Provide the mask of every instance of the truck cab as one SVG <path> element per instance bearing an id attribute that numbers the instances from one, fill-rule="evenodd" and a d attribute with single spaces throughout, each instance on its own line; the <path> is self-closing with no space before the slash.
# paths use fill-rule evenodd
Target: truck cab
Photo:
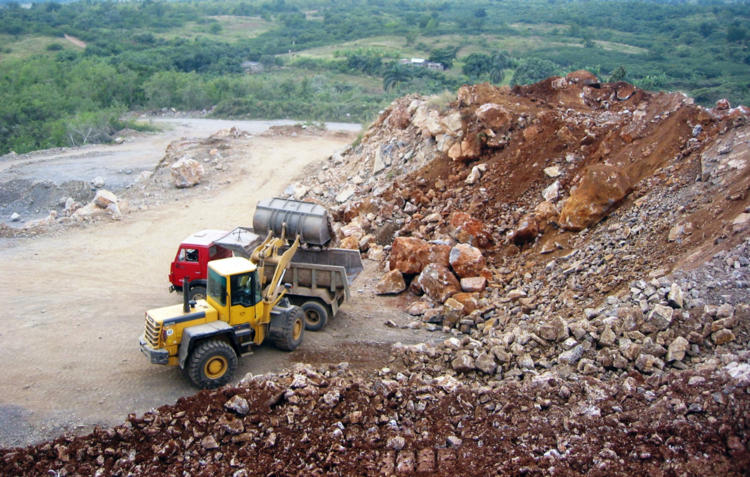
<path id="1" fill-rule="evenodd" d="M 187 278 L 190 282 L 189 299 L 194 300 L 206 298 L 206 270 L 209 261 L 231 257 L 231 251 L 214 243 L 227 235 L 226 231 L 208 229 L 194 233 L 182 241 L 170 266 L 169 280 L 171 284 L 170 290 L 182 291 L 183 281 Z"/>

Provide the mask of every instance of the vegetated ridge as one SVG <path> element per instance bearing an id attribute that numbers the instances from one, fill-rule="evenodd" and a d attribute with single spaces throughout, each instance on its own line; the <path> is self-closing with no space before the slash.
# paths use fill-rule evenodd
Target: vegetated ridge
<path id="1" fill-rule="evenodd" d="M 33 447 L 0 450 L 0 472 L 10 474 L 180 475 L 327 474 L 475 475 L 481 472 L 571 475 L 743 475 L 749 466 L 750 372 L 748 287 L 750 283 L 750 176 L 748 109 L 721 102 L 707 110 L 680 93 L 649 93 L 626 83 L 602 83 L 589 72 L 580 71 L 527 86 L 499 88 L 484 84 L 462 87 L 451 101 L 413 95 L 396 100 L 352 147 L 330 158 L 317 175 L 290 187 L 289 194 L 333 206 L 340 246 L 358 247 L 370 259 L 383 261 L 382 293 L 401 293 L 416 326 L 454 334 L 440 345 L 396 346 L 389 365 L 376 373 L 356 373 L 343 364 L 299 367 L 276 375 L 248 376 L 237 386 L 204 392 L 83 437 L 66 436 Z"/>

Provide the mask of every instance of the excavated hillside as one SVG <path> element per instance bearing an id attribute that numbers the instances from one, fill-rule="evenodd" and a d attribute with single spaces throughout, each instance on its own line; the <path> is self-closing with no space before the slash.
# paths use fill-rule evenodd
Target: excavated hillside
<path id="1" fill-rule="evenodd" d="M 278 375 L 248 376 L 237 386 L 202 393 L 83 437 L 64 436 L 52 442 L 21 449 L 0 450 L 0 472 L 4 475 L 392 475 L 476 475 L 481 473 L 539 475 L 745 475 L 750 467 L 750 196 L 750 111 L 721 101 L 712 109 L 701 108 L 681 93 L 649 93 L 626 83 L 601 83 L 589 72 L 580 71 L 527 86 L 499 88 L 486 84 L 462 87 L 453 98 L 408 96 L 394 102 L 355 144 L 323 165 L 318 174 L 288 188 L 289 195 L 319 202 L 333 209 L 340 246 L 360 249 L 365 257 L 383 264 L 378 293 L 397 296 L 415 320 L 409 326 L 451 333 L 442 344 L 396 345 L 390 360 L 378 373 L 355 372 L 346 365 L 319 367 L 302 365 Z"/>

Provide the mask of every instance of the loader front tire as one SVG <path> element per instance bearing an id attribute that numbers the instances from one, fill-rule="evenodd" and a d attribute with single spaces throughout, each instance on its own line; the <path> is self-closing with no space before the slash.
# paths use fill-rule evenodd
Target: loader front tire
<path id="1" fill-rule="evenodd" d="M 188 359 L 186 369 L 189 379 L 198 387 L 204 389 L 209 389 L 221 386 L 229 382 L 233 375 L 238 363 L 238 359 L 234 350 L 227 342 L 215 339 L 205 341 L 197 345 Z"/>
<path id="2" fill-rule="evenodd" d="M 290 351 L 294 350 L 302 343 L 305 326 L 305 315 L 301 308 L 297 306 L 292 306 L 290 311 L 277 319 L 278 323 L 272 323 L 271 332 L 271 338 L 275 346 L 281 350 Z"/>
<path id="3" fill-rule="evenodd" d="M 325 327 L 327 322 L 329 313 L 324 305 L 316 301 L 311 300 L 303 303 L 301 307 L 305 315 L 305 326 L 306 330 L 317 331 Z"/>

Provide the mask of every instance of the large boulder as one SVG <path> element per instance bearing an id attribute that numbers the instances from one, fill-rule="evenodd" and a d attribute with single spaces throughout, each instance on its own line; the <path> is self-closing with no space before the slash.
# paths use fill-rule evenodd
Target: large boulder
<path id="1" fill-rule="evenodd" d="M 457 241 L 480 247 L 487 247 L 490 243 L 490 235 L 485 230 L 485 224 L 464 212 L 453 212 L 449 218 L 449 231 L 452 237 Z"/>
<path id="2" fill-rule="evenodd" d="M 431 245 L 424 240 L 412 237 L 397 237 L 393 242 L 391 250 L 389 266 L 390 270 L 399 270 L 401 273 L 414 275 L 420 273 L 429 262 L 430 264 Z"/>
<path id="3" fill-rule="evenodd" d="M 570 196 L 564 203 L 559 221 L 562 228 L 573 231 L 579 231 L 598 222 L 616 205 L 626 196 L 631 187 L 630 180 L 625 171 L 613 166 L 602 164 L 597 164 L 586 168 L 578 185 L 571 190 Z"/>
<path id="4" fill-rule="evenodd" d="M 477 248 L 467 244 L 458 244 L 450 250 L 449 262 L 451 267 L 460 278 L 480 276 L 481 271 L 486 267 L 486 261 L 481 251 Z"/>
<path id="5" fill-rule="evenodd" d="M 453 295 L 461 291 L 459 282 L 450 269 L 442 265 L 436 264 L 428 264 L 422 271 L 417 280 L 418 284 L 427 296 L 436 301 L 442 303 Z"/>
<path id="6" fill-rule="evenodd" d="M 512 116 L 509 111 L 502 106 L 494 103 L 486 103 L 477 108 L 476 113 L 475 113 L 478 120 L 485 125 L 497 132 L 506 131 L 509 129 L 512 123 Z"/>
<path id="7" fill-rule="evenodd" d="M 175 186 L 178 188 L 188 188 L 197 185 L 201 180 L 204 174 L 204 168 L 199 162 L 190 158 L 184 157 L 174 163 L 170 168 L 171 174 L 174 180 Z"/>
<path id="8" fill-rule="evenodd" d="M 392 294 L 396 294 L 400 293 L 406 289 L 406 284 L 402 274 L 397 268 L 386 273 L 376 285 L 376 291 L 378 295 Z"/>
<path id="9" fill-rule="evenodd" d="M 478 158 L 481 154 L 481 142 L 477 134 L 469 134 L 460 141 L 455 142 L 448 150 L 448 156 L 455 161 L 467 161 Z"/>

